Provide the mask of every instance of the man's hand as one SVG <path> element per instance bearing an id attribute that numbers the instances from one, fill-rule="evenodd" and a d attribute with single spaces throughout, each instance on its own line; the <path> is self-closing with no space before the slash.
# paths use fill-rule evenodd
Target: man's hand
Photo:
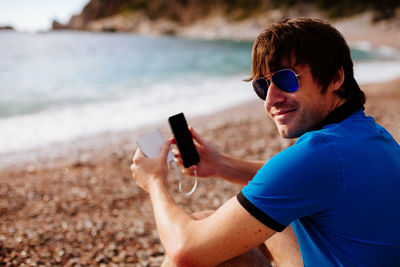
<path id="1" fill-rule="evenodd" d="M 188 126 L 194 140 L 195 145 L 200 157 L 200 162 L 196 165 L 183 169 L 183 173 L 186 175 L 194 176 L 194 171 L 197 170 L 197 175 L 200 177 L 207 177 L 217 175 L 217 170 L 221 155 L 211 144 L 201 138 L 195 131 L 192 126 Z M 182 166 L 183 162 L 180 154 L 178 150 L 174 148 L 173 152 L 175 156 L 175 160 L 178 164 Z M 169 141 L 173 144 L 175 144 L 175 140 L 172 136 Z"/>
<path id="2" fill-rule="evenodd" d="M 160 153 L 158 157 L 150 159 L 145 156 L 140 149 L 137 149 L 135 154 L 133 157 L 133 163 L 131 166 L 132 177 L 133 177 L 141 188 L 148 192 L 151 185 L 153 183 L 161 182 L 165 185 L 168 172 L 167 159 L 168 153 L 170 146 L 170 142 L 166 141 L 163 145 Z"/>

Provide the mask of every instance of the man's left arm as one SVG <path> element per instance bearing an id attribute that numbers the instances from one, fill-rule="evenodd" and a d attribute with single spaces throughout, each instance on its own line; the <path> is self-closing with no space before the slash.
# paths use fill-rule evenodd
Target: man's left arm
<path id="1" fill-rule="evenodd" d="M 195 220 L 176 204 L 169 194 L 166 185 L 167 172 L 166 159 L 170 144 L 166 142 L 159 157 L 154 159 L 148 159 L 138 150 L 135 154 L 131 168 L 133 177 L 141 187 L 149 193 L 153 207 L 155 218 L 161 241 L 170 259 L 179 266 L 214 266 L 229 259 L 242 254 L 263 242 L 275 233 L 275 232 L 256 219 L 243 207 L 235 197 L 229 200 L 210 216 L 201 220 Z"/>

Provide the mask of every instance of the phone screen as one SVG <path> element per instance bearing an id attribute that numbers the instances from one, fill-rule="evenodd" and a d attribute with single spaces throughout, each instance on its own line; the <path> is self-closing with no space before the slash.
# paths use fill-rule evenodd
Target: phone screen
<path id="1" fill-rule="evenodd" d="M 198 163 L 200 160 L 198 153 L 195 146 L 185 118 L 183 113 L 180 113 L 173 116 L 169 117 L 169 123 L 177 144 L 179 150 L 182 158 L 184 167 L 187 168 Z"/>

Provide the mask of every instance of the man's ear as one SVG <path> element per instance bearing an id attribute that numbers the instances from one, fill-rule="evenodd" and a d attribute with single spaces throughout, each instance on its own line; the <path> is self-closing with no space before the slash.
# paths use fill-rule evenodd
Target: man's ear
<path id="1" fill-rule="evenodd" d="M 336 74 L 333 78 L 330 85 L 330 88 L 332 92 L 335 92 L 341 88 L 343 84 L 345 77 L 343 67 L 341 66 Z"/>

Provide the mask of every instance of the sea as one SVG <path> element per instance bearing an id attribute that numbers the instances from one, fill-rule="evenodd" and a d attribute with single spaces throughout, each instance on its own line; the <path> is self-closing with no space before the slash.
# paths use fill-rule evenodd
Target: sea
<path id="1" fill-rule="evenodd" d="M 133 130 L 155 123 L 166 123 L 168 117 L 182 111 L 188 117 L 212 113 L 256 98 L 249 82 L 242 81 L 250 76 L 252 42 L 184 39 L 176 37 L 150 37 L 121 33 L 99 33 L 64 31 L 59 32 L 27 33 L 8 31 L 0 31 L 0 155 L 15 152 L 35 149 L 39 147 L 61 142 L 66 142 L 93 135 Z M 373 47 L 367 42 L 360 42 L 351 47 L 352 56 L 355 64 L 355 75 L 360 84 L 380 82 L 400 77 L 400 52 L 388 46 Z"/>

